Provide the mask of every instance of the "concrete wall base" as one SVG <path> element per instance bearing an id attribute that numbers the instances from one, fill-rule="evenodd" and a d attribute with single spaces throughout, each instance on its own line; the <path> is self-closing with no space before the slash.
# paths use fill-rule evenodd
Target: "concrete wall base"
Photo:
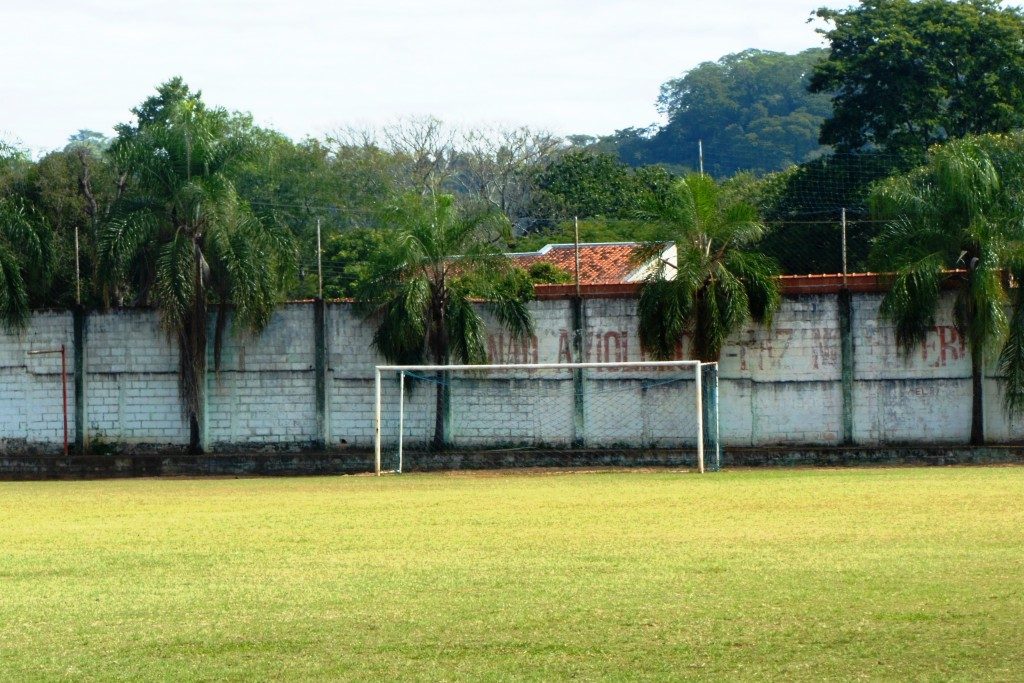
<path id="1" fill-rule="evenodd" d="M 372 472 L 373 453 L 353 450 L 338 452 L 275 452 L 187 455 L 179 453 L 64 457 L 38 454 L 0 455 L 0 480 L 84 479 L 165 476 L 279 476 L 351 474 Z M 926 466 L 1024 464 L 1024 446 L 950 447 L 908 447 L 875 448 L 843 447 L 804 448 L 731 448 L 722 453 L 724 467 L 843 467 L 922 465 Z M 406 471 L 481 470 L 544 467 L 694 467 L 694 456 L 691 452 L 669 451 L 646 451 L 615 453 L 579 450 L 572 451 L 522 452 L 406 453 Z"/>

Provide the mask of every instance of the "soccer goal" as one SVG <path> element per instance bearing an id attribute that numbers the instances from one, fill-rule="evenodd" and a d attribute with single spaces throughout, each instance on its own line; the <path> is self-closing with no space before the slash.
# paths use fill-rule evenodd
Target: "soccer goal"
<path id="1" fill-rule="evenodd" d="M 450 458 L 449 462 L 472 457 L 493 466 L 510 466 L 531 462 L 552 464 L 577 461 L 605 464 L 693 463 L 701 471 L 719 469 L 717 364 L 694 361 L 639 361 L 635 362 L 493 365 L 383 365 L 376 367 L 374 420 L 375 472 L 402 472 L 406 456 Z"/>

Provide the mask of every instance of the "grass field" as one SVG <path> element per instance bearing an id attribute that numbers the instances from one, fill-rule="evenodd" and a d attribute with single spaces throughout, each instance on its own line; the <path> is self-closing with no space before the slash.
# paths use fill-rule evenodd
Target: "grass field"
<path id="1" fill-rule="evenodd" d="M 0 483 L 0 677 L 7 679 L 478 679 L 623 678 L 950 679 L 1020 680 L 1024 673 L 1024 467 L 984 468 L 737 471 L 702 476 L 681 472 L 479 474 L 283 479 L 160 480 Z"/>

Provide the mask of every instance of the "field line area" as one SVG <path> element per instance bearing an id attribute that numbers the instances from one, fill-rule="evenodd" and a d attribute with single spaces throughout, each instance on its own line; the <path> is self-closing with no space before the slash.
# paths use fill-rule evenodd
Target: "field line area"
<path id="1" fill-rule="evenodd" d="M 670 471 L 473 475 L 420 474 L 282 479 L 159 479 L 0 483 L 0 679 L 290 679 L 356 678 L 447 679 L 657 678 L 1015 679 L 1024 667 L 1024 467 L 734 471 L 705 475 Z"/>

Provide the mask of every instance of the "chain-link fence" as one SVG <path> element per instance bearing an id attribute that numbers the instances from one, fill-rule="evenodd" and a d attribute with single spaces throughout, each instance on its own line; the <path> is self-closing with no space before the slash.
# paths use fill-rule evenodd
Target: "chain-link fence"
<path id="1" fill-rule="evenodd" d="M 776 221 L 768 224 L 769 232 L 755 248 L 776 260 L 783 274 L 790 275 L 849 273 L 869 272 L 874 270 L 879 256 L 871 254 L 873 241 L 885 223 L 881 221 L 866 219 L 852 220 L 841 215 L 832 220 L 792 221 Z"/>

